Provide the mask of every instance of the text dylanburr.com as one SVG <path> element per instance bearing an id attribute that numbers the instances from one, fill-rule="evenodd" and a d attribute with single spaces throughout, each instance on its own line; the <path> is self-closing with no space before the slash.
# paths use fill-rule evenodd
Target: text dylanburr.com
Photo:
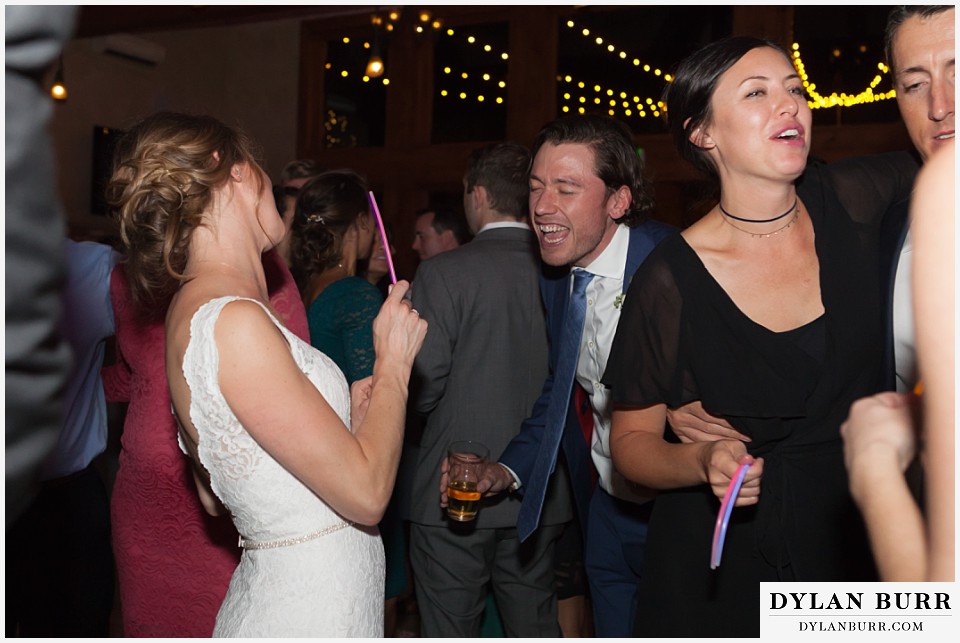
<path id="1" fill-rule="evenodd" d="M 933 641 L 954 640 L 960 624 L 955 618 L 956 609 L 960 607 L 960 586 L 956 583 L 761 583 L 760 602 L 762 640 L 799 640 L 805 637 L 839 636 L 847 641 L 852 635 L 872 640 L 879 636 L 906 636 L 912 639 L 920 637 Z"/>

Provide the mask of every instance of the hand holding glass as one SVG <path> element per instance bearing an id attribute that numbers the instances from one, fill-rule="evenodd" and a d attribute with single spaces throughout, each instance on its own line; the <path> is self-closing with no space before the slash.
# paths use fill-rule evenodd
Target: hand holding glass
<path id="1" fill-rule="evenodd" d="M 488 449 L 480 443 L 471 441 L 459 441 L 451 444 L 448 450 L 449 474 L 447 512 L 449 518 L 462 522 L 474 520 L 478 512 L 481 493 L 476 489 L 488 457 Z"/>

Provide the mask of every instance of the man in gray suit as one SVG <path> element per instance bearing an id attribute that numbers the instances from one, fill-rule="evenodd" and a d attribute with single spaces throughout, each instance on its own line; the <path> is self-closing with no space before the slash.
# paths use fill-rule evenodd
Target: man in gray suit
<path id="1" fill-rule="evenodd" d="M 548 503 L 539 536 L 520 544 L 515 527 L 520 501 L 507 495 L 482 504 L 476 520 L 461 524 L 447 519 L 439 501 L 441 466 L 451 441 L 472 440 L 485 444 L 495 460 L 529 414 L 547 374 L 547 340 L 538 282 L 539 260 L 533 232 L 527 224 L 529 150 L 513 143 L 498 143 L 473 152 L 464 181 L 464 203 L 467 220 L 476 236 L 471 242 L 421 263 L 413 281 L 413 304 L 431 327 L 414 367 L 410 401 L 417 413 L 427 415 L 412 489 L 410 557 L 414 573 L 423 637 L 478 637 L 488 583 L 492 586 L 507 637 L 559 637 L 554 587 L 554 545 L 564 523 L 572 517 L 570 503 Z"/>

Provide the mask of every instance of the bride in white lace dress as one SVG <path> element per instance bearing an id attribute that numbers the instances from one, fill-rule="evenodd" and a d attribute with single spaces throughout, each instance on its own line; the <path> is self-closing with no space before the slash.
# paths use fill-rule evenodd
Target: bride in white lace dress
<path id="1" fill-rule="evenodd" d="M 409 373 L 427 326 L 403 299 L 408 283 L 398 282 L 373 325 L 376 356 L 373 377 L 356 383 L 351 392 L 334 362 L 286 330 L 270 310 L 260 254 L 278 243 L 285 229 L 274 203 L 269 180 L 253 159 L 246 138 L 211 118 L 163 113 L 148 117 L 129 132 L 121 147 L 111 187 L 136 280 L 135 295 L 156 305 L 167 305 L 167 375 L 175 413 L 181 425 L 181 446 L 194 458 L 198 492 L 211 514 L 228 510 L 241 536 L 243 554 L 217 618 L 215 636 L 328 636 L 375 637 L 383 634 L 384 551 L 376 528 L 391 494 L 399 460 Z"/>

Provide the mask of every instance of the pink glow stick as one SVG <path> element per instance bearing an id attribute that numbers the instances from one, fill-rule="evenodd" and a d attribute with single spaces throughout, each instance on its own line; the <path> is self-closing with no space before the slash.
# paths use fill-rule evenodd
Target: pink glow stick
<path id="1" fill-rule="evenodd" d="M 719 566 L 729 520 L 733 507 L 746 473 L 750 464 L 741 464 L 732 479 L 723 499 L 717 518 L 713 537 L 710 568 L 715 569 Z"/>
<path id="2" fill-rule="evenodd" d="M 389 244 L 383 220 L 377 205 L 374 194 L 371 190 L 369 193 L 369 200 L 376 219 L 382 244 L 387 262 L 391 280 L 391 284 L 396 284 L 397 279 L 393 263 Z"/>

